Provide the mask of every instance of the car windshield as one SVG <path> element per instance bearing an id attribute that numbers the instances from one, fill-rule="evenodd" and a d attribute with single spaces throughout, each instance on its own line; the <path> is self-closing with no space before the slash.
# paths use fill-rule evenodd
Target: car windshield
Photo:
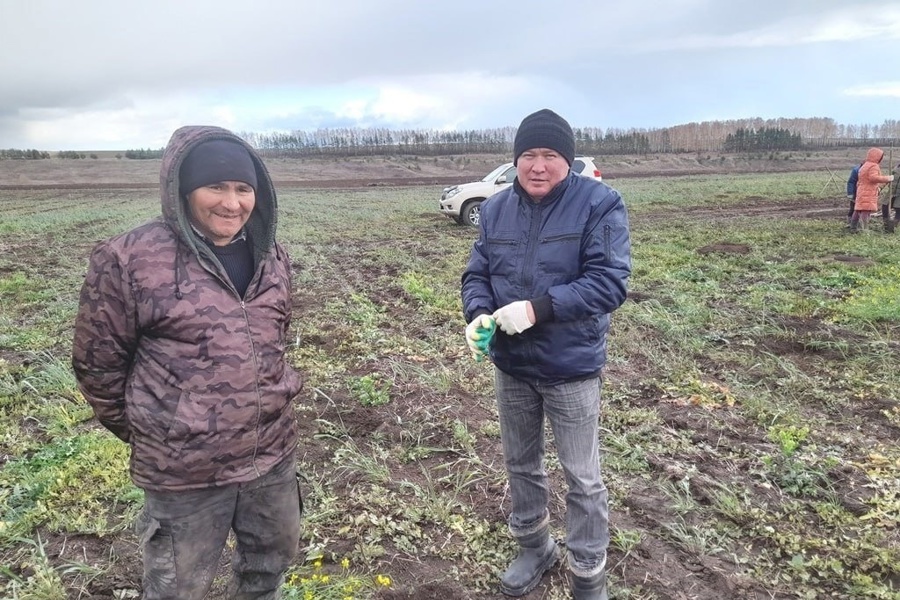
<path id="1" fill-rule="evenodd" d="M 499 166 L 483 178 L 481 181 L 486 182 L 492 182 L 509 168 L 510 164 L 508 163 Z"/>

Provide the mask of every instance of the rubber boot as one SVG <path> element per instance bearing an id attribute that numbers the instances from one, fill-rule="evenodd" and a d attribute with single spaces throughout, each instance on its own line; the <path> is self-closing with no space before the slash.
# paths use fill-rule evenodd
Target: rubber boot
<path id="1" fill-rule="evenodd" d="M 890 234 L 895 233 L 895 228 L 897 221 L 895 220 L 886 219 L 884 222 L 884 232 Z"/>
<path id="2" fill-rule="evenodd" d="M 608 600 L 606 581 L 606 574 L 605 569 L 598 574 L 588 577 L 580 577 L 571 573 L 571 586 L 572 596 L 574 600 Z"/>
<path id="3" fill-rule="evenodd" d="M 511 563 L 501 577 L 500 588 L 501 592 L 507 595 L 516 597 L 525 595 L 537 585 L 545 572 L 551 568 L 559 559 L 560 553 L 556 543 L 550 536 L 549 524 L 545 524 L 535 532 L 517 538 L 520 548 L 517 556 Z"/>

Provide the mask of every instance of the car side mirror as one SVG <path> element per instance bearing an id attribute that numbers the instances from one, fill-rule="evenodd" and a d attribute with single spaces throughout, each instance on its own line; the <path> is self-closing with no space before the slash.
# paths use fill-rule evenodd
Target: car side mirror
<path id="1" fill-rule="evenodd" d="M 507 183 L 507 180 L 506 175 L 502 175 L 496 179 L 495 184 L 502 184 Z"/>

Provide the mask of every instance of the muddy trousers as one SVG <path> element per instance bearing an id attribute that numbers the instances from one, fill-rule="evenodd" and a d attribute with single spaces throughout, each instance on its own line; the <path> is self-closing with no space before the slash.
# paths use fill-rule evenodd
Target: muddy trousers
<path id="1" fill-rule="evenodd" d="M 875 211 L 855 210 L 850 223 L 850 228 L 852 232 L 857 231 L 860 227 L 867 230 L 870 217 Z"/>
<path id="2" fill-rule="evenodd" d="M 568 489 L 566 496 L 566 545 L 570 570 L 580 576 L 591 576 L 603 570 L 609 541 L 608 516 L 608 491 L 602 479 L 599 458 L 599 416 L 601 395 L 599 378 L 551 385 L 520 380 L 495 369 L 495 385 L 504 457 L 509 481 L 512 509 L 509 519 L 509 528 L 514 537 L 520 538 L 535 531 L 546 519 L 549 501 L 548 481 L 544 466 L 544 418 L 548 420 L 551 426 L 559 460 L 565 474 Z"/>
<path id="3" fill-rule="evenodd" d="M 236 600 L 274 600 L 279 598 L 284 573 L 294 558 L 298 547 L 302 506 L 295 470 L 295 460 L 291 457 L 280 463 L 270 472 L 248 483 L 184 492 L 165 492 L 145 491 L 145 505 L 136 526 L 143 553 L 143 600 L 202 600 L 210 588 L 230 530 L 234 531 L 236 542 L 232 563 L 232 578 L 227 597 Z"/>

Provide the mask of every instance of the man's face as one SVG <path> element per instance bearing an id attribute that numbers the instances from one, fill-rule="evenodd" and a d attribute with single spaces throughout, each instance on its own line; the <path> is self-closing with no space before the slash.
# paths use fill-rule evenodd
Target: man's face
<path id="1" fill-rule="evenodd" d="M 569 170 L 569 165 L 563 156 L 554 150 L 546 148 L 534 148 L 521 153 L 516 162 L 516 168 L 518 181 L 533 200 L 540 201 L 558 184 L 567 177 Z"/>
<path id="2" fill-rule="evenodd" d="M 224 181 L 211 184 L 196 189 L 187 195 L 191 221 L 199 231 L 217 246 L 228 244 L 247 222 L 255 205 L 255 192 L 252 186 L 244 182 L 232 181 Z"/>

